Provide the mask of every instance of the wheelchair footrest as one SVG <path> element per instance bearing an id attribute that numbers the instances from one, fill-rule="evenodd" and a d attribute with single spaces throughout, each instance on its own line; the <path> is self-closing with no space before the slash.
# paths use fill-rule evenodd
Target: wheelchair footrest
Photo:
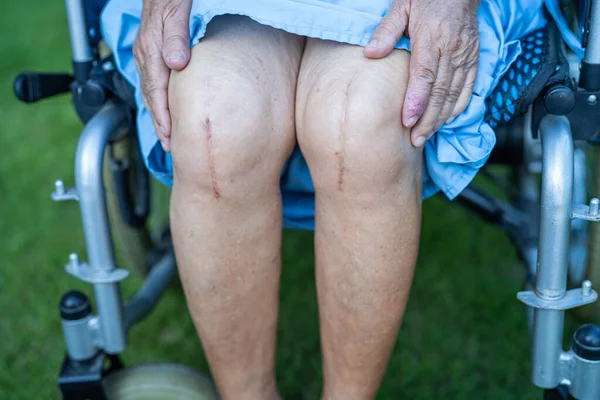
<path id="1" fill-rule="evenodd" d="M 73 253 L 69 257 L 69 262 L 65 267 L 66 272 L 85 282 L 93 284 L 101 284 L 118 282 L 128 277 L 130 272 L 124 269 L 116 268 L 105 269 L 101 268 L 93 268 L 87 264 L 79 261 L 77 254 Z"/>
<path id="2" fill-rule="evenodd" d="M 550 310 L 565 310 L 574 308 L 595 302 L 598 298 L 598 294 L 591 286 L 591 282 L 586 280 L 583 283 L 581 288 L 577 288 L 567 291 L 563 297 L 555 299 L 547 299 L 539 296 L 533 291 L 525 291 L 517 293 L 517 298 L 522 302 L 527 305 L 534 308 Z"/>
<path id="3" fill-rule="evenodd" d="M 583 204 L 577 204 L 573 206 L 571 215 L 573 219 L 581 219 L 593 222 L 597 222 L 600 221 L 600 200 L 594 197 L 590 202 L 590 206 Z"/>

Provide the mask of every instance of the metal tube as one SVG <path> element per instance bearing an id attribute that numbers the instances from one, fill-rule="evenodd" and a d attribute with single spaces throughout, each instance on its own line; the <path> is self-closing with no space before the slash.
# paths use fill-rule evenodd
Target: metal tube
<path id="1" fill-rule="evenodd" d="M 540 133 L 543 150 L 542 192 L 541 201 L 539 253 L 536 286 L 536 291 L 538 295 L 546 299 L 559 298 L 565 295 L 566 286 L 573 189 L 574 163 L 574 151 L 569 121 L 565 116 L 547 115 L 540 124 Z"/>
<path id="2" fill-rule="evenodd" d="M 109 272 L 116 268 L 108 217 L 103 179 L 103 164 L 105 148 L 110 135 L 125 121 L 126 113 L 124 108 L 109 102 L 86 124 L 81 134 L 78 144 L 75 163 L 76 186 L 78 193 L 89 264 L 91 268 L 98 269 Z M 93 284 L 98 312 L 100 325 L 106 352 L 117 353 L 125 349 L 126 333 L 124 327 L 123 308 L 118 283 Z"/>
<path id="3" fill-rule="evenodd" d="M 570 127 L 567 117 L 548 115 L 540 123 L 540 135 L 543 149 L 542 156 L 542 184 L 539 247 L 536 286 L 535 291 L 538 296 L 547 299 L 561 299 L 566 291 L 569 239 L 573 190 L 574 151 Z M 561 351 L 564 317 L 564 311 L 540 309 L 535 309 L 532 351 L 532 382 L 541 388 L 553 388 L 560 384 L 559 362 Z"/>
<path id="4" fill-rule="evenodd" d="M 570 389 L 570 393 L 575 399 L 586 400 L 595 400 L 599 398 L 600 394 L 600 361 L 585 360 L 573 354 L 574 363 L 572 382 Z"/>
<path id="5" fill-rule="evenodd" d="M 590 23 L 590 30 L 587 43 L 587 46 L 585 50 L 584 62 L 591 64 L 600 64 L 600 0 L 592 0 Z"/>
<path id="6" fill-rule="evenodd" d="M 99 319 L 100 329 L 103 339 L 102 343 L 105 351 L 110 354 L 117 354 L 125 350 L 127 339 L 127 332 L 125 328 L 125 323 L 122 298 L 118 283 L 106 283 L 104 284 L 94 284 L 94 293 Z"/>
<path id="7" fill-rule="evenodd" d="M 91 316 L 90 315 L 78 320 L 68 320 L 62 319 L 63 331 L 69 357 L 76 361 L 85 360 L 91 358 L 97 351 L 92 334 L 88 326 Z"/>
<path id="8" fill-rule="evenodd" d="M 169 252 L 151 269 L 142 286 L 132 298 L 128 300 L 125 306 L 125 321 L 127 329 L 130 328 L 150 313 L 175 276 L 176 270 L 175 256 L 173 252 Z"/>
<path id="9" fill-rule="evenodd" d="M 103 175 L 103 165 L 105 148 L 109 137 L 125 120 L 125 109 L 109 102 L 87 123 L 83 130 L 78 143 L 75 164 L 76 187 L 78 192 L 89 262 L 92 267 L 109 271 L 115 268 L 115 261 L 107 211 Z"/>
<path id="10" fill-rule="evenodd" d="M 561 379 L 559 364 L 562 344 L 564 317 L 564 311 L 538 309 L 534 309 L 534 325 L 532 347 L 532 381 L 536 386 L 549 389 L 557 387 L 560 383 Z"/>
<path id="11" fill-rule="evenodd" d="M 88 37 L 86 24 L 84 2 L 83 0 L 65 0 L 67 16 L 72 52 L 72 60 L 77 63 L 84 62 L 89 62 L 93 59 L 90 45 L 88 41 Z"/>

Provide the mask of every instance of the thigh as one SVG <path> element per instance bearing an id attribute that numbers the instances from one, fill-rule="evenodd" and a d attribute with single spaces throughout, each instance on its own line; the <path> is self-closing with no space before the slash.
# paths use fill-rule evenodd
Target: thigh
<path id="1" fill-rule="evenodd" d="M 283 163 L 295 145 L 294 118 L 294 97 L 298 70 L 304 43 L 303 39 L 280 30 L 262 25 L 248 18 L 239 16 L 224 16 L 213 19 L 209 24 L 205 37 L 193 47 L 190 63 L 182 72 L 172 72 L 169 88 L 169 103 L 173 124 L 171 143 L 174 166 L 174 184 L 212 180 L 218 174 L 222 190 L 239 175 L 262 169 L 277 169 L 276 165 Z"/>
<path id="2" fill-rule="evenodd" d="M 362 47 L 314 39 L 309 39 L 306 44 L 298 80 L 296 111 L 296 121 L 298 141 L 310 167 L 317 190 L 320 185 L 354 186 L 358 191 L 367 182 L 373 185 L 385 185 L 398 182 L 399 172 L 411 183 L 409 190 L 417 192 L 421 185 L 422 152 L 410 144 L 409 130 L 403 127 L 401 121 L 401 111 L 408 80 L 410 54 L 403 50 L 394 50 L 386 59 L 372 60 L 363 56 Z"/>

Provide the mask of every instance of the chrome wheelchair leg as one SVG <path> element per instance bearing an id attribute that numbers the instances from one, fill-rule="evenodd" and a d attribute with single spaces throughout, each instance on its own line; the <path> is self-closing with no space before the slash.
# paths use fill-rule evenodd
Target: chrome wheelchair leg
<path id="1" fill-rule="evenodd" d="M 93 284 L 98 316 L 93 318 L 86 297 L 82 294 L 68 293 L 61 303 L 61 312 L 63 316 L 63 328 L 69 356 L 76 360 L 89 359 L 99 348 L 109 354 L 117 354 L 123 351 L 126 345 L 127 330 L 144 317 L 152 310 L 174 277 L 176 271 L 175 258 L 172 249 L 166 250 L 160 260 L 156 262 L 141 288 L 124 306 L 118 282 L 127 277 L 129 272 L 116 266 L 106 201 L 103 174 L 104 156 L 109 138 L 126 120 L 126 109 L 119 105 L 109 102 L 87 123 L 83 130 L 78 143 L 75 165 L 76 188 L 66 191 L 62 181 L 57 181 L 56 190 L 53 194 L 53 199 L 58 201 L 75 199 L 79 200 L 88 257 L 88 263 L 82 263 L 76 254 L 72 254 L 66 268 L 67 272 L 86 282 Z M 89 310 L 85 315 L 78 308 Z"/>
<path id="2" fill-rule="evenodd" d="M 78 258 L 72 255 L 67 271 L 82 280 L 93 284 L 98 314 L 96 325 L 99 334 L 96 334 L 96 344 L 110 354 L 114 354 L 124 351 L 126 344 L 126 333 L 123 306 L 118 282 L 128 276 L 128 272 L 116 267 L 107 210 L 103 178 L 103 165 L 105 149 L 109 138 L 126 119 L 126 112 L 124 108 L 109 102 L 84 127 L 78 143 L 75 164 L 76 191 L 80 206 L 87 252 L 89 260 L 87 264 L 78 262 Z"/>
<path id="3" fill-rule="evenodd" d="M 86 282 L 93 284 L 98 316 L 93 318 L 90 311 L 84 315 L 76 306 L 80 308 L 89 303 L 83 294 L 67 294 L 61 303 L 61 311 L 63 315 L 63 327 L 69 355 L 76 360 L 88 359 L 100 348 L 109 354 L 117 354 L 123 351 L 126 345 L 127 330 L 144 317 L 152 310 L 172 280 L 176 273 L 175 257 L 172 249 L 167 249 L 151 270 L 140 289 L 124 306 L 119 288 L 119 281 L 127 277 L 129 272 L 116 266 L 106 201 L 103 174 L 104 156 L 109 138 L 126 120 L 126 109 L 119 105 L 109 102 L 87 123 L 83 130 L 78 143 L 75 165 L 76 188 L 65 190 L 63 182 L 58 180 L 52 199 L 59 201 L 75 199 L 79 201 L 88 257 L 88 263 L 81 262 L 76 254 L 72 254 L 66 268 L 67 272 Z"/>
<path id="4" fill-rule="evenodd" d="M 596 202 L 591 209 L 584 205 L 573 206 L 574 150 L 569 121 L 566 117 L 547 115 L 540 124 L 540 135 L 543 149 L 541 202 L 538 258 L 535 287 L 534 291 L 520 292 L 517 297 L 527 305 L 534 308 L 534 322 L 532 338 L 532 382 L 542 388 L 551 389 L 563 385 L 569 386 L 569 393 L 578 399 L 600 399 L 600 360 L 593 360 L 597 355 L 579 351 L 587 345 L 578 343 L 577 335 L 585 342 L 589 336 L 593 342 L 594 329 L 585 326 L 576 332 L 572 349 L 566 352 L 562 350 L 564 315 L 565 310 L 593 302 L 599 297 L 591 287 L 591 282 L 585 280 L 581 288 L 567 291 L 567 272 L 569 257 L 569 241 L 572 217 L 596 221 L 600 219 Z M 586 329 L 592 331 L 588 336 Z M 600 335 L 598 344 L 600 348 Z"/>
<path id="5" fill-rule="evenodd" d="M 542 122 L 540 130 L 543 150 L 542 189 L 540 223 L 540 235 L 535 292 L 539 298 L 551 300 L 563 298 L 566 290 L 570 226 L 573 186 L 573 143 L 567 118 L 551 117 Z M 532 353 L 534 366 L 533 380 L 536 385 L 547 388 L 557 387 L 560 382 L 558 365 L 562 342 L 564 310 L 556 310 L 537 308 L 534 313 L 533 349 Z"/>

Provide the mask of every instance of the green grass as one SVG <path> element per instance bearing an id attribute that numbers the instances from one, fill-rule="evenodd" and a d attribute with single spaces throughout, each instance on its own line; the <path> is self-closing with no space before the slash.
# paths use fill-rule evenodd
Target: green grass
<path id="1" fill-rule="evenodd" d="M 56 378 L 64 349 L 57 307 L 61 294 L 69 288 L 78 288 L 90 293 L 90 288 L 64 273 L 63 266 L 70 252 L 75 251 L 85 256 L 77 206 L 70 203 L 55 204 L 48 199 L 55 179 L 62 178 L 70 185 L 73 181 L 73 157 L 80 125 L 67 97 L 28 106 L 15 102 L 11 92 L 12 78 L 21 70 L 70 71 L 69 47 L 63 1 L 51 0 L 43 2 L 4 1 L 0 21 L 0 177 L 0 399 L 57 399 Z M 421 252 L 414 285 L 403 327 L 378 399 L 538 399 L 541 393 L 529 383 L 530 365 L 524 309 L 514 296 L 522 285 L 522 273 L 511 247 L 501 231 L 436 198 L 425 203 Z M 321 378 L 317 317 L 313 272 L 312 233 L 287 232 L 284 241 L 284 265 L 277 373 L 281 390 L 287 399 L 318 399 Z M 130 345 L 123 357 L 128 364 L 155 361 L 181 362 L 207 372 L 207 367 L 180 290 L 170 290 L 154 313 L 130 333 Z M 136 277 L 125 282 L 125 292 L 130 293 L 141 283 Z"/>

